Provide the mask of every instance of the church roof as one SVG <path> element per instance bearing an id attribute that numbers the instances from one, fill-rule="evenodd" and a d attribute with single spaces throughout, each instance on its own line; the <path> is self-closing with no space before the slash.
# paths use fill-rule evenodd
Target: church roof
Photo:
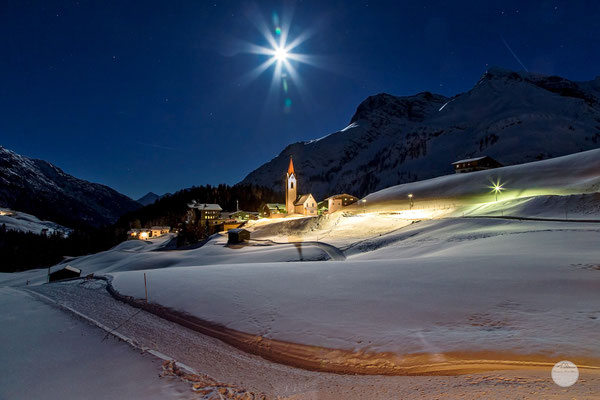
<path id="1" fill-rule="evenodd" d="M 343 194 L 339 194 L 331 196 L 323 200 L 335 199 L 342 198 L 356 198 L 356 196 L 353 196 L 346 193 L 341 193 Z"/>
<path id="2" fill-rule="evenodd" d="M 287 174 L 290 175 L 294 174 L 294 168 L 292 158 L 290 155 L 290 161 Z"/>
<path id="3" fill-rule="evenodd" d="M 304 194 L 306 195 L 301 195 L 294 203 L 294 205 L 301 205 L 308 200 L 308 198 L 312 196 L 312 194 Z"/>

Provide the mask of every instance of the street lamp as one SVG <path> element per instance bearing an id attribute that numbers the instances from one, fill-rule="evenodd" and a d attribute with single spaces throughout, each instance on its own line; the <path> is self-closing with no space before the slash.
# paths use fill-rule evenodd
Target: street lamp
<path id="1" fill-rule="evenodd" d="M 503 189 L 503 184 L 501 184 L 499 180 L 495 182 L 492 182 L 492 186 L 490 187 L 492 192 L 495 193 L 495 200 L 497 203 L 498 199 L 498 194 L 502 191 L 506 189 L 504 187 Z"/>
<path id="2" fill-rule="evenodd" d="M 363 213 L 366 214 L 366 204 L 367 200 L 366 199 L 362 199 L 361 201 L 363 204 Z"/>
<path id="3" fill-rule="evenodd" d="M 413 209 L 412 208 L 414 204 L 413 198 L 413 194 L 411 192 L 409 195 L 408 193 L 409 203 L 409 209 Z"/>

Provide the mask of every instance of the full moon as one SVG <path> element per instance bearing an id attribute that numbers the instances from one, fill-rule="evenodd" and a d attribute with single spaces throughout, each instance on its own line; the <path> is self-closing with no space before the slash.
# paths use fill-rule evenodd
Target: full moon
<path id="1" fill-rule="evenodd" d="M 287 58 L 288 53 L 286 52 L 288 51 L 281 47 L 275 49 L 274 57 L 279 61 L 285 61 Z"/>

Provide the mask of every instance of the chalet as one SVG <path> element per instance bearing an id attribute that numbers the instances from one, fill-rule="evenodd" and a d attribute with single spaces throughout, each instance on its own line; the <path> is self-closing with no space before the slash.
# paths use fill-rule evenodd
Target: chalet
<path id="1" fill-rule="evenodd" d="M 81 273 L 80 269 L 68 265 L 63 268 L 59 270 L 53 272 L 49 274 L 49 282 L 57 281 L 62 280 L 68 279 L 79 278 Z"/>
<path id="2" fill-rule="evenodd" d="M 158 237 L 163 235 L 169 233 L 171 227 L 167 226 L 152 226 L 150 229 L 150 237 Z"/>
<path id="3" fill-rule="evenodd" d="M 484 170 L 495 168 L 502 167 L 502 164 L 492 158 L 488 156 L 483 156 L 479 157 L 460 160 L 453 163 L 452 164 L 456 173 L 463 173 Z"/>
<path id="4" fill-rule="evenodd" d="M 154 238 L 159 237 L 165 234 L 169 233 L 171 228 L 168 226 L 154 226 L 150 228 L 132 229 L 127 232 L 130 239 L 139 239 L 146 240 L 150 238 Z"/>
<path id="5" fill-rule="evenodd" d="M 310 216 L 317 216 L 317 203 L 314 197 L 310 194 L 306 194 L 299 197 L 294 203 L 294 210 L 296 214 L 300 214 Z"/>
<path id="6" fill-rule="evenodd" d="M 250 240 L 250 233 L 248 230 L 240 228 L 236 228 L 238 229 L 232 229 L 228 230 L 228 244 L 238 244 Z"/>
<path id="7" fill-rule="evenodd" d="M 221 213 L 221 218 L 225 220 L 242 221 L 254 220 L 258 219 L 258 212 L 250 212 L 239 210 L 238 211 L 232 212 Z"/>
<path id="8" fill-rule="evenodd" d="M 286 209 L 285 204 L 275 203 L 266 203 L 261 206 L 259 210 L 260 217 L 265 218 L 280 218 L 286 215 L 287 213 Z"/>
<path id="9" fill-rule="evenodd" d="M 195 211 L 196 216 L 198 220 L 203 221 L 219 220 L 221 216 L 222 208 L 217 204 L 198 203 L 195 201 L 193 201 L 187 205 L 191 211 Z"/>
<path id="10" fill-rule="evenodd" d="M 13 216 L 17 214 L 14 211 L 6 209 L 0 209 L 0 216 Z"/>
<path id="11" fill-rule="evenodd" d="M 137 239 L 146 240 L 150 238 L 152 234 L 150 229 L 132 229 L 128 231 L 128 235 L 130 239 Z"/>
<path id="12" fill-rule="evenodd" d="M 340 209 L 349 205 L 357 202 L 359 198 L 348 194 L 344 193 L 328 197 L 328 198 L 324 200 L 328 202 L 327 209 L 328 209 L 328 213 L 332 213 Z"/>

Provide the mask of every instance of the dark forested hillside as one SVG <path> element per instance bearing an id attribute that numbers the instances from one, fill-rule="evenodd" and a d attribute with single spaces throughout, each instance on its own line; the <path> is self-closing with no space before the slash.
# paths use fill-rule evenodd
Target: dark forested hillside
<path id="1" fill-rule="evenodd" d="M 271 202 L 282 201 L 279 195 L 269 188 L 253 185 L 238 185 L 232 186 L 221 184 L 216 186 L 207 185 L 188 188 L 162 197 L 154 203 L 137 210 L 127 213 L 120 218 L 116 225 L 122 228 L 135 227 L 149 227 L 153 225 L 164 225 L 176 227 L 183 221 L 188 210 L 187 204 L 194 200 L 203 203 L 217 203 L 226 211 L 236 211 L 236 202 L 239 202 L 239 209 L 247 211 L 256 211 L 262 202 Z"/>
<path id="2" fill-rule="evenodd" d="M 113 228 L 106 228 L 98 229 L 89 227 L 76 229 L 66 238 L 60 233 L 47 235 L 11 230 L 7 230 L 3 224 L 0 228 L 0 252 L 2 259 L 0 266 L 0 272 L 12 272 L 51 266 L 57 264 L 67 256 L 80 256 L 106 250 L 126 239 L 126 231 Z"/>
<path id="3" fill-rule="evenodd" d="M 215 186 L 208 185 L 185 189 L 163 197 L 154 203 L 124 215 L 114 225 L 102 228 L 84 227 L 77 228 L 66 238 L 62 234 L 50 235 L 41 235 L 28 232 L 20 232 L 7 229 L 0 225 L 0 253 L 2 257 L 0 272 L 10 272 L 50 266 L 60 262 L 66 256 L 78 256 L 106 250 L 126 239 L 126 231 L 133 227 L 148 227 L 154 225 L 166 225 L 176 228 L 184 221 L 188 208 L 187 204 L 193 200 L 210 203 L 218 203 L 225 210 L 235 211 L 238 200 L 240 209 L 248 211 L 256 211 L 262 202 L 281 201 L 271 189 L 252 185 L 238 185 L 234 186 L 222 185 Z"/>

